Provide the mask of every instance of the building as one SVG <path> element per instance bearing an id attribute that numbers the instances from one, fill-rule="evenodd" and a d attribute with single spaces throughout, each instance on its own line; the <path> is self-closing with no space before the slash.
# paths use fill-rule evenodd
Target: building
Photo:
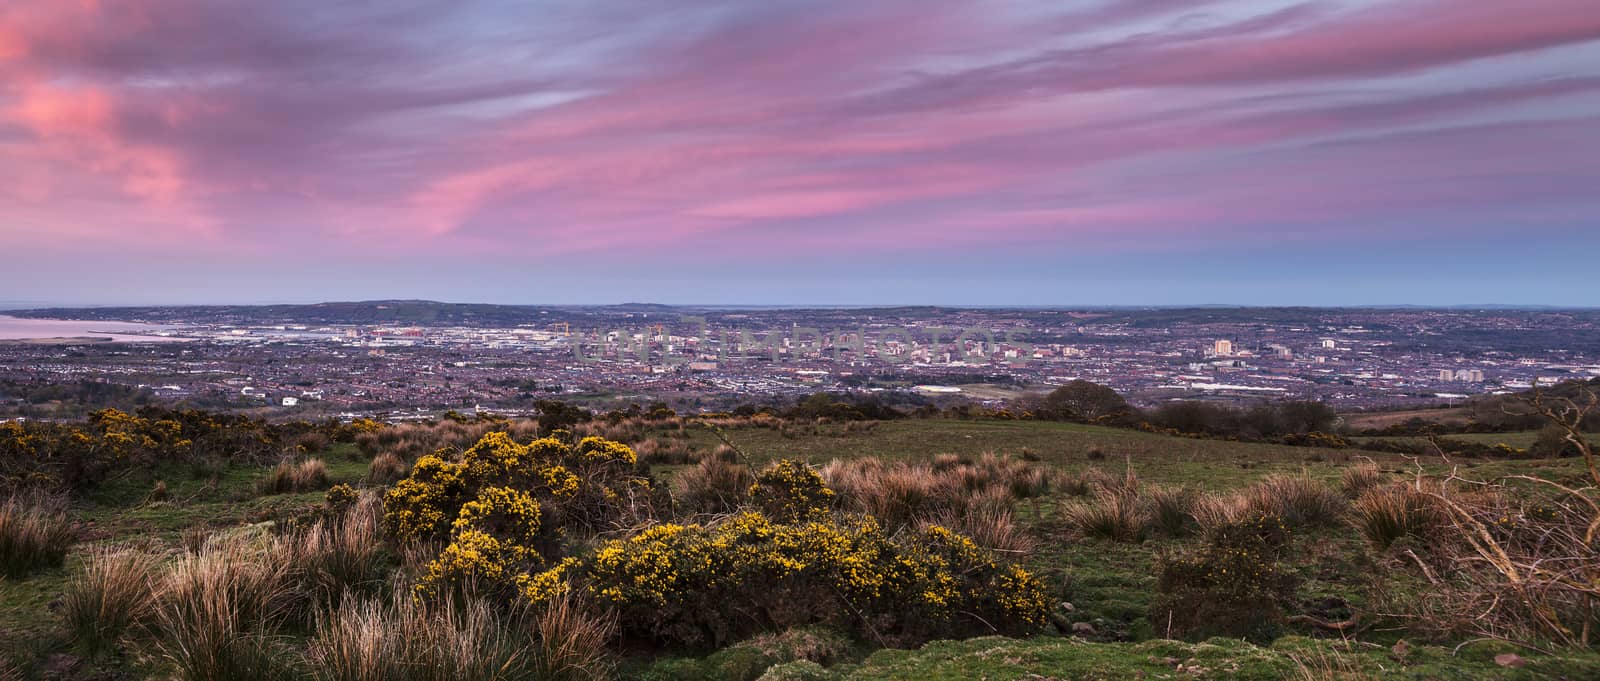
<path id="1" fill-rule="evenodd" d="M 281 402 L 282 406 L 287 407 L 292 407 L 298 405 L 299 399 L 295 397 L 286 397 L 288 396 L 282 398 Z"/>
<path id="2" fill-rule="evenodd" d="M 1455 380 L 1455 373 L 1449 369 L 1440 369 L 1438 372 L 1438 380 L 1443 381 L 1451 381 Z"/>
<path id="3" fill-rule="evenodd" d="M 1214 344 L 1214 354 L 1218 356 L 1231 356 L 1234 352 L 1233 345 L 1231 340 L 1217 340 Z"/>
<path id="4" fill-rule="evenodd" d="M 1333 339 L 1321 339 L 1321 347 L 1324 349 L 1336 349 L 1336 341 Z"/>

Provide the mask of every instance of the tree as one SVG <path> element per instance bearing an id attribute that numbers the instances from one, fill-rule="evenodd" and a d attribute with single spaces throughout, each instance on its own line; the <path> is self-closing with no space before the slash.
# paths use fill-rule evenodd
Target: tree
<path id="1" fill-rule="evenodd" d="M 1097 422 L 1109 420 L 1125 415 L 1129 412 L 1129 405 L 1117 392 L 1106 386 L 1080 379 L 1072 381 L 1056 389 L 1044 397 L 1038 411 L 1041 417 L 1058 420 L 1072 420 L 1088 422 Z"/>

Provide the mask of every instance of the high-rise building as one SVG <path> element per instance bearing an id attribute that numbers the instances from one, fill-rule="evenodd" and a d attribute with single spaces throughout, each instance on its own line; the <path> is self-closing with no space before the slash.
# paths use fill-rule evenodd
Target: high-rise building
<path id="1" fill-rule="evenodd" d="M 1455 381 L 1455 372 L 1449 369 L 1442 369 L 1438 371 L 1438 379 L 1442 381 Z"/>
<path id="2" fill-rule="evenodd" d="M 1214 354 L 1220 356 L 1230 356 L 1234 352 L 1231 340 L 1217 340 L 1214 344 Z"/>
<path id="3" fill-rule="evenodd" d="M 1336 349 L 1336 341 L 1333 339 L 1323 339 L 1321 342 L 1321 347 L 1324 349 Z"/>

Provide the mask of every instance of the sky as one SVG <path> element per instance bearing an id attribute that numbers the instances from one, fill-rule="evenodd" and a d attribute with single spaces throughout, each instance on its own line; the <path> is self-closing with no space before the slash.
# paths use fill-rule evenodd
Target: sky
<path id="1" fill-rule="evenodd" d="M 674 0 L 482 0 L 333 3 L 325 0 L 5 0 L 0 18 L 0 305 L 300 302 L 392 298 L 514 303 L 1114 305 L 1600 304 L 1600 15 L 1592 0 Z"/>

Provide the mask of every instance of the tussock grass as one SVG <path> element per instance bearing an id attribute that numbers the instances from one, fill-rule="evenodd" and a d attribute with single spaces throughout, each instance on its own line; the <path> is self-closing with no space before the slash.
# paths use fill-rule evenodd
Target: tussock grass
<path id="1" fill-rule="evenodd" d="M 1345 469 L 1341 476 L 1340 488 L 1346 498 L 1354 500 L 1360 497 L 1369 490 L 1373 489 L 1383 484 L 1386 476 L 1374 463 L 1362 463 Z"/>
<path id="2" fill-rule="evenodd" d="M 1018 525 L 1010 511 L 998 507 L 971 511 L 960 515 L 948 513 L 933 518 L 931 522 L 945 527 L 968 537 L 981 547 L 1006 555 L 1012 559 L 1019 560 L 1032 555 L 1038 548 L 1038 540 L 1024 528 Z"/>
<path id="3" fill-rule="evenodd" d="M 375 456 L 369 466 L 368 478 L 372 483 L 383 485 L 392 484 L 404 478 L 409 474 L 411 467 L 403 457 L 393 451 L 387 451 Z"/>
<path id="4" fill-rule="evenodd" d="M 679 472 L 672 482 L 673 498 L 682 513 L 724 513 L 732 511 L 747 501 L 749 490 L 756 480 L 747 466 L 716 457 L 706 457 L 695 466 Z"/>
<path id="5" fill-rule="evenodd" d="M 281 647 L 274 637 L 293 599 L 288 576 L 289 566 L 275 559 L 263 548 L 244 539 L 213 541 L 198 554 L 177 559 L 167 575 L 156 610 L 159 651 L 182 681 L 223 681 L 282 678 L 287 670 Z"/>
<path id="6" fill-rule="evenodd" d="M 313 458 L 298 462 L 286 461 L 279 463 L 258 485 L 258 490 L 263 494 L 276 494 L 312 491 L 327 488 L 330 483 L 325 462 Z"/>
<path id="7" fill-rule="evenodd" d="M 380 501 L 373 495 L 364 495 L 338 518 L 316 522 L 308 528 L 274 539 L 271 559 L 290 566 L 289 576 L 297 609 L 309 617 L 311 609 L 333 603 L 346 592 L 370 591 L 382 585 L 387 575 L 387 564 L 378 558 L 382 546 L 380 530 Z"/>
<path id="8" fill-rule="evenodd" d="M 85 561 L 84 568 L 67 586 L 61 600 L 61 611 L 66 628 L 76 642 L 92 654 L 111 649 L 130 626 L 148 616 L 156 598 L 157 557 L 144 552 L 126 548 L 99 548 L 91 551 Z"/>
<path id="9" fill-rule="evenodd" d="M 976 459 L 950 456 L 938 457 L 926 463 L 888 462 L 872 457 L 847 460 L 835 459 L 821 469 L 821 474 L 829 487 L 837 492 L 849 508 L 876 516 L 890 529 L 911 526 L 923 520 L 938 517 L 957 517 L 969 514 L 991 514 L 1009 509 L 1015 500 L 1040 496 L 1048 492 L 1056 482 L 1056 476 L 1042 466 L 1014 458 L 985 453 Z"/>
<path id="10" fill-rule="evenodd" d="M 605 646 L 616 633 L 616 622 L 612 618 L 595 616 L 585 609 L 580 601 L 568 594 L 550 600 L 533 618 L 532 627 L 535 637 L 530 664 L 530 678 L 540 681 L 603 681 L 613 676 L 614 664 Z"/>
<path id="11" fill-rule="evenodd" d="M 1353 503 L 1351 517 L 1352 523 L 1360 533 L 1377 547 L 1386 548 L 1406 535 L 1420 535 L 1430 528 L 1435 527 L 1445 519 L 1433 499 L 1407 485 L 1390 485 L 1369 490 Z"/>
<path id="12" fill-rule="evenodd" d="M 1147 496 L 1150 506 L 1151 526 L 1165 535 L 1175 537 L 1185 535 L 1195 521 L 1195 509 L 1200 497 L 1197 491 L 1188 487 L 1155 486 L 1150 488 Z"/>
<path id="13" fill-rule="evenodd" d="M 321 681 L 583 681 L 609 678 L 611 667 L 604 647 L 614 631 L 611 622 L 590 616 L 572 600 L 557 599 L 537 614 L 519 617 L 505 615 L 485 601 L 448 599 L 422 603 L 402 593 L 387 601 L 347 598 L 318 622 L 309 647 L 308 664 L 312 677 Z"/>
<path id="14" fill-rule="evenodd" d="M 0 574 L 9 577 L 22 577 L 41 569 L 61 566 L 67 553 L 76 541 L 77 530 L 57 501 L 46 498 L 24 498 L 13 496 L 0 503 Z"/>
<path id="15" fill-rule="evenodd" d="M 1143 539 L 1150 522 L 1150 515 L 1147 505 L 1135 495 L 1102 491 L 1092 499 L 1072 502 L 1064 508 L 1063 519 L 1085 537 L 1126 542 L 1137 542 Z"/>
<path id="16" fill-rule="evenodd" d="M 1291 527 L 1327 527 L 1336 525 L 1343 520 L 1348 510 L 1348 501 L 1324 483 L 1303 474 L 1269 476 L 1241 492 L 1252 510 L 1278 516 Z"/>

